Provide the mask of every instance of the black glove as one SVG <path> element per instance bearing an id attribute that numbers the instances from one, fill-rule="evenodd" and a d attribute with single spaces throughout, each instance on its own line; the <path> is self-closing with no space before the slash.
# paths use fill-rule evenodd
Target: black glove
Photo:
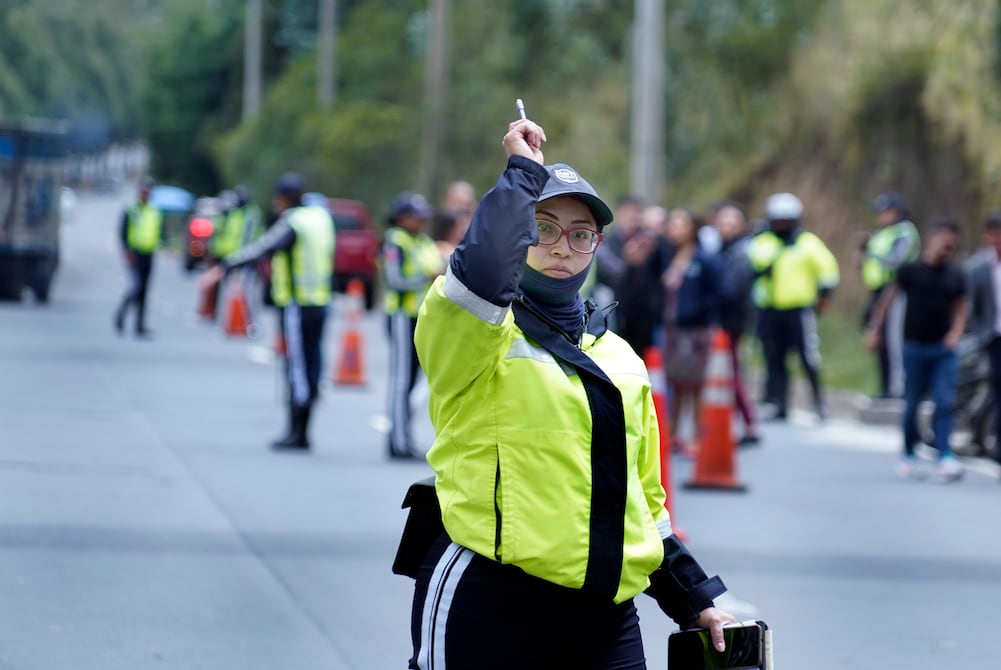
<path id="1" fill-rule="evenodd" d="M 682 628 L 687 627 L 698 618 L 700 612 L 709 607 L 714 606 L 713 599 L 726 591 L 726 587 L 718 576 L 709 578 L 687 549 L 674 534 L 664 540 L 664 559 L 660 567 L 650 575 L 650 585 L 645 592 L 656 600 L 660 608 Z"/>

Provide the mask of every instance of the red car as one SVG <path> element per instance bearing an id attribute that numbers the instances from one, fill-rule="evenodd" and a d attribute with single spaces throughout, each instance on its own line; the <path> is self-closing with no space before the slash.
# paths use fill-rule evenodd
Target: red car
<path id="1" fill-rule="evenodd" d="M 211 239 L 216 227 L 216 220 L 221 211 L 218 201 L 214 198 L 199 198 L 196 202 L 194 211 L 188 222 L 184 234 L 184 266 L 186 270 L 191 271 L 206 262 L 209 257 Z"/>
<path id="2" fill-rule="evenodd" d="M 333 289 L 344 293 L 350 280 L 356 278 L 363 282 L 365 290 L 365 309 L 372 309 L 375 301 L 377 271 L 377 261 L 380 251 L 381 240 L 373 225 L 369 210 L 365 204 L 357 200 L 334 198 L 327 198 L 327 204 L 335 225 L 336 235 L 334 263 Z"/>

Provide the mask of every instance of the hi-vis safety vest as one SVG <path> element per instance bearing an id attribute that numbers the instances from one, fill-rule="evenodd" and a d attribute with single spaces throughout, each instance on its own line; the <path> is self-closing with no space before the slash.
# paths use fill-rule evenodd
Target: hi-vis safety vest
<path id="1" fill-rule="evenodd" d="M 151 254 L 156 250 L 160 243 L 162 232 L 162 221 L 163 217 L 161 211 L 147 204 L 137 204 L 130 208 L 128 213 L 127 244 L 130 250 L 144 254 Z"/>
<path id="2" fill-rule="evenodd" d="M 221 232 L 214 240 L 214 253 L 217 257 L 225 259 L 237 251 L 245 244 L 246 230 L 248 222 L 248 213 L 246 207 L 239 207 L 231 210 L 224 215 Z"/>
<path id="3" fill-rule="evenodd" d="M 917 229 L 912 222 L 904 220 L 897 223 L 880 229 L 873 233 L 865 247 L 865 256 L 862 266 L 862 279 L 868 289 L 877 290 L 894 280 L 897 268 L 902 263 L 916 260 L 920 254 L 920 237 Z M 907 246 L 906 253 L 892 265 L 890 256 L 898 242 Z"/>
<path id="4" fill-rule="evenodd" d="M 401 291 L 386 287 L 384 305 L 386 315 L 402 311 L 412 317 L 416 317 L 421 303 L 431 283 L 431 278 L 440 273 L 443 263 L 441 252 L 430 237 L 424 234 L 413 234 L 397 227 L 393 227 L 386 231 L 386 244 L 398 246 L 403 255 L 399 260 L 399 270 L 403 278 L 428 277 L 428 281 L 417 290 Z"/>
<path id="5" fill-rule="evenodd" d="M 288 221 L 296 233 L 296 239 L 291 249 L 277 252 L 272 256 L 272 295 L 275 305 L 283 307 L 293 300 L 301 306 L 325 306 L 330 302 L 335 240 L 334 224 L 326 210 L 318 207 L 297 207 L 288 214 Z"/>
<path id="6" fill-rule="evenodd" d="M 539 578 L 571 588 L 580 588 L 585 580 L 593 531 L 590 524 L 594 480 L 591 459 L 592 416 L 583 382 L 573 369 L 565 369 L 551 354 L 528 339 L 516 324 L 510 307 L 499 307 L 474 295 L 448 271 L 433 283 L 420 309 L 414 342 L 429 385 L 429 409 L 437 437 L 427 457 L 436 474 L 436 489 L 445 528 L 452 540 L 487 558 L 514 565 Z M 650 381 L 644 364 L 623 339 L 610 331 L 599 338 L 585 333 L 579 347 L 604 371 L 621 393 L 624 414 L 627 495 L 624 520 L 623 561 L 614 601 L 621 602 L 648 588 L 648 575 L 663 563 L 663 539 L 672 533 L 660 476 L 659 437 Z"/>
<path id="7" fill-rule="evenodd" d="M 840 280 L 837 259 L 815 234 L 808 232 L 800 232 L 790 246 L 771 231 L 765 231 L 755 236 L 748 245 L 748 256 L 754 271 L 762 274 L 755 282 L 752 292 L 755 305 L 759 308 L 785 310 L 809 307 L 816 305 L 819 290 L 835 288 Z"/>

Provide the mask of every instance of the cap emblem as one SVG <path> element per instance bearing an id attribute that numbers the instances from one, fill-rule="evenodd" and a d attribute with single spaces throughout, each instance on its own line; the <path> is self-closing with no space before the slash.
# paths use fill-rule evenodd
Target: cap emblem
<path id="1" fill-rule="evenodd" d="M 578 183 L 580 179 L 577 173 L 573 170 L 569 168 L 558 168 L 553 170 L 553 175 L 562 182 L 570 184 Z"/>

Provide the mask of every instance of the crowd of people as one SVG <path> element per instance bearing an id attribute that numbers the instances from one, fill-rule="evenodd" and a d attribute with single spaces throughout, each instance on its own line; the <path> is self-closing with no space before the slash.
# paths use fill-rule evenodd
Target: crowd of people
<path id="1" fill-rule="evenodd" d="M 788 416 L 790 392 L 788 354 L 796 351 L 811 386 L 816 413 L 822 421 L 828 415 L 821 384 L 819 341 L 815 316 L 826 308 L 840 277 L 837 260 L 819 237 L 805 228 L 803 203 L 792 193 L 775 193 L 766 200 L 764 218 L 752 226 L 742 205 L 731 201 L 717 201 L 704 216 L 684 207 L 666 208 L 629 195 L 617 203 L 615 223 L 598 250 L 596 300 L 618 303 L 611 313 L 614 327 L 641 357 L 652 346 L 663 348 L 666 378 L 671 396 L 671 449 L 688 455 L 696 450 L 700 435 L 701 399 L 713 329 L 726 331 L 734 373 L 735 409 L 741 421 L 740 444 L 751 445 L 760 442 L 758 404 L 767 412 L 766 419 L 782 420 Z M 766 370 L 759 401 L 755 401 L 742 373 L 743 342 L 755 334 L 760 342 Z"/>
<path id="2" fill-rule="evenodd" d="M 479 202 L 470 183 L 451 183 L 439 209 L 415 191 L 399 193 L 389 209 L 381 256 L 389 352 L 387 456 L 392 459 L 424 459 L 411 433 L 411 396 L 423 364 L 436 440 L 425 455 L 437 478 L 422 516 L 435 522 L 421 531 L 408 574 L 417 580 L 413 608 L 411 669 L 447 662 L 472 667 L 553 667 L 575 653 L 574 667 L 645 668 L 634 597 L 646 591 L 678 625 L 709 628 L 715 648 L 723 650 L 723 625 L 735 619 L 713 605 L 726 588 L 718 577 L 709 577 L 673 532 L 660 479 L 660 442 L 689 457 L 699 450 L 702 394 L 714 332 L 725 332 L 734 374 L 734 407 L 741 446 L 760 443 L 760 420 L 785 421 L 791 412 L 789 354 L 800 360 L 817 420 L 827 419 L 817 319 L 828 307 L 841 278 L 841 263 L 810 226 L 803 202 L 792 192 L 773 193 L 765 201 L 761 218 L 752 223 L 742 204 L 724 199 L 704 213 L 622 197 L 613 212 L 572 166 L 542 162 L 543 128 L 525 118 L 510 124 L 502 142 L 508 161 L 496 184 Z M 994 403 L 1001 400 L 1001 213 L 984 222 L 983 247 L 963 265 L 956 260 L 961 230 L 952 219 L 934 220 L 921 235 L 902 196 L 889 192 L 873 200 L 873 228 L 858 241 L 857 271 L 870 294 L 862 318 L 862 344 L 873 353 L 881 384 L 875 398 L 903 400 L 902 455 L 895 471 L 906 479 L 926 477 L 926 463 L 918 457 L 917 407 L 928 394 L 934 404 L 935 475 L 944 483 L 959 480 L 964 470 L 951 448 L 960 341 L 971 341 L 989 357 Z M 214 292 L 230 272 L 269 261 L 270 300 L 281 316 L 289 430 L 272 445 L 284 449 L 309 449 L 309 422 L 320 391 L 323 339 L 331 298 L 336 231 L 328 209 L 305 201 L 306 185 L 300 174 L 286 173 L 276 183 L 266 224 L 245 191 L 236 191 L 212 250 L 216 261 L 200 278 L 201 289 Z M 118 227 L 132 281 L 113 319 L 119 333 L 134 306 L 136 334 L 146 337 L 145 304 L 153 255 L 163 241 L 163 217 L 148 202 L 152 182 L 146 181 Z M 671 434 L 659 436 L 646 355 L 660 348 L 669 394 Z M 741 355 L 752 336 L 761 350 L 765 372 L 759 389 L 746 384 Z M 528 623 L 520 628 L 498 625 L 515 615 Z M 458 338 L 466 354 L 453 355 Z"/>
<path id="3" fill-rule="evenodd" d="M 684 208 L 667 209 L 632 196 L 619 200 L 614 225 L 598 250 L 596 298 L 618 303 L 610 314 L 614 327 L 641 355 L 651 346 L 662 347 L 671 402 L 671 447 L 689 455 L 698 447 L 701 396 L 712 329 L 721 328 L 728 336 L 734 375 L 734 410 L 742 425 L 741 445 L 759 443 L 758 420 L 784 420 L 788 417 L 790 388 L 787 358 L 794 351 L 801 362 L 817 418 L 822 422 L 829 415 L 823 388 L 817 319 L 828 307 L 841 275 L 841 263 L 816 234 L 808 230 L 802 201 L 792 193 L 776 193 L 765 199 L 763 217 L 751 224 L 741 204 L 720 200 L 702 216 Z M 990 215 L 984 223 L 983 248 L 962 264 L 957 261 L 961 228 L 949 219 L 932 220 L 925 228 L 924 242 L 903 195 L 885 192 L 872 201 L 873 224 L 861 237 L 854 269 L 870 294 L 862 315 L 863 345 L 873 353 L 880 386 L 872 400 L 902 401 L 902 457 L 895 470 L 904 478 L 924 478 L 929 472 L 915 450 L 923 438 L 917 427 L 919 404 L 929 397 L 934 407 L 931 445 L 938 451 L 934 472 L 940 481 L 953 482 L 963 475 L 963 467 L 952 451 L 952 439 L 960 343 L 989 357 L 994 416 L 1001 415 L 1001 317 L 997 308 L 1001 293 L 1001 214 Z M 742 343 L 752 336 L 757 340 L 765 366 L 761 389 L 748 389 L 743 373 Z M 1001 446 L 1001 424 L 995 422 L 990 441 Z M 1001 451 L 995 446 L 993 456 L 1001 463 Z"/>
<path id="4" fill-rule="evenodd" d="M 796 353 L 809 386 L 814 412 L 821 422 L 829 415 L 823 387 L 817 316 L 825 311 L 841 277 L 838 259 L 809 227 L 802 200 L 792 193 L 774 193 L 765 200 L 762 217 L 751 221 L 742 204 L 721 199 L 703 214 L 683 207 L 668 208 L 635 196 L 621 197 L 614 209 L 614 224 L 600 238 L 579 293 L 601 307 L 610 326 L 644 359 L 652 346 L 662 349 L 669 398 L 671 435 L 662 436 L 674 451 L 691 457 L 698 451 L 702 394 L 713 329 L 726 332 L 734 376 L 734 407 L 741 446 L 761 442 L 760 420 L 786 420 L 790 405 L 789 353 Z M 914 450 L 923 439 L 917 427 L 918 405 L 929 395 L 934 405 L 933 445 L 938 451 L 937 476 L 946 482 L 958 479 L 964 470 L 951 450 L 960 340 L 981 351 L 991 361 L 993 402 L 1001 398 L 1001 317 L 996 306 L 1001 294 L 1001 213 L 986 218 L 983 248 L 962 265 L 956 260 L 961 230 L 955 222 L 937 219 L 928 226 L 923 241 L 904 196 L 886 192 L 873 200 L 873 226 L 859 238 L 855 269 L 870 295 L 862 315 L 864 346 L 872 351 L 880 382 L 873 399 L 903 402 L 901 476 L 919 478 L 927 474 Z M 319 234 L 332 226 L 319 207 L 302 202 L 306 184 L 292 172 L 276 184 L 270 216 L 261 214 L 244 188 L 233 189 L 211 249 L 215 264 L 202 283 L 211 292 L 232 269 L 263 264 L 268 268 L 268 302 L 278 308 L 288 352 L 289 430 L 274 446 L 307 447 L 310 410 L 319 392 L 320 348 L 330 295 L 329 260 L 335 240 Z M 462 245 L 479 203 L 471 183 L 457 180 L 448 186 L 440 207 L 433 207 L 420 193 L 401 192 L 390 207 L 381 258 L 390 350 L 387 455 L 394 459 L 421 459 L 423 451 L 411 437 L 411 396 L 421 368 L 413 340 L 420 306 L 433 280 L 446 272 L 453 252 Z M 163 216 L 147 202 L 153 182 L 142 182 L 137 202 L 124 213 L 118 230 L 131 278 L 113 320 L 116 331 L 123 332 L 128 311 L 134 307 L 136 335 L 148 338 L 145 305 L 154 252 L 164 241 Z M 742 356 L 753 338 L 765 364 L 759 388 L 748 388 Z M 1001 426 L 994 426 L 994 444 L 1001 444 Z"/>

